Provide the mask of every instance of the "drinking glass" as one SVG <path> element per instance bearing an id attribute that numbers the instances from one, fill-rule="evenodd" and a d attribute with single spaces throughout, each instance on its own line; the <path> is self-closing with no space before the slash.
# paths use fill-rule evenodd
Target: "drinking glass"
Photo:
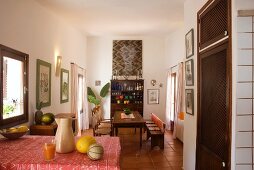
<path id="1" fill-rule="evenodd" d="M 44 159 L 47 161 L 49 161 L 54 160 L 56 151 L 56 147 L 55 140 L 54 140 L 44 143 L 43 150 Z"/>

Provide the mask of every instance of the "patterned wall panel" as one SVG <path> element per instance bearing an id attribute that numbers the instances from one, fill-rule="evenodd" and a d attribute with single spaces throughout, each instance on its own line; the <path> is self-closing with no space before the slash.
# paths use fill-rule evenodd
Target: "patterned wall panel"
<path id="1" fill-rule="evenodd" d="M 142 40 L 114 40 L 113 43 L 113 57 L 112 72 L 114 75 L 123 76 L 136 76 L 136 75 L 141 73 L 142 67 Z"/>
<path id="2" fill-rule="evenodd" d="M 236 91 L 237 95 L 236 106 L 236 129 L 235 133 L 236 137 L 235 148 L 235 170 L 254 170 L 254 87 L 254 39 L 254 16 L 238 17 L 237 20 L 237 39 L 238 43 L 237 66 L 237 86 Z"/>

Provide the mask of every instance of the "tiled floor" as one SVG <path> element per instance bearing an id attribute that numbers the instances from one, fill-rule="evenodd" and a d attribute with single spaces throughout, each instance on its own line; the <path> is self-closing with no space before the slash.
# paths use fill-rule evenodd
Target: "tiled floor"
<path id="1" fill-rule="evenodd" d="M 179 141 L 173 139 L 171 131 L 166 131 L 164 138 L 164 151 L 155 146 L 151 151 L 151 141 L 146 139 L 146 133 L 143 133 L 142 147 L 140 150 L 139 143 L 139 129 L 135 134 L 135 130 L 131 128 L 119 128 L 118 134 L 120 138 L 121 142 L 121 151 L 120 164 L 121 170 L 182 170 L 183 158 L 183 144 Z M 91 131 L 88 133 L 92 134 Z"/>

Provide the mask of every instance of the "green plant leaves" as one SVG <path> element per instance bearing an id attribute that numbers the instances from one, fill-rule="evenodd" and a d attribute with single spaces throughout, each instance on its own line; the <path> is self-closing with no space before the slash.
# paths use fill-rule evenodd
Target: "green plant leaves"
<path id="1" fill-rule="evenodd" d="M 95 98 L 94 96 L 90 95 L 88 95 L 88 102 L 95 104 L 95 105 L 99 105 L 100 104 L 100 100 Z"/>
<path id="2" fill-rule="evenodd" d="M 110 83 L 108 83 L 104 85 L 100 92 L 100 96 L 103 98 L 107 95 L 109 91 Z"/>
<path id="3" fill-rule="evenodd" d="M 95 94 L 91 88 L 89 87 L 87 87 L 88 102 L 92 103 L 96 105 L 99 105 L 101 103 L 100 99 L 97 99 Z M 104 85 L 100 92 L 101 99 L 102 98 L 103 98 L 107 95 L 109 91 L 110 83 L 106 83 L 108 84 Z"/>
<path id="4" fill-rule="evenodd" d="M 87 95 L 90 96 L 94 96 L 92 97 L 96 98 L 96 96 L 93 91 L 90 87 L 87 87 Z"/>

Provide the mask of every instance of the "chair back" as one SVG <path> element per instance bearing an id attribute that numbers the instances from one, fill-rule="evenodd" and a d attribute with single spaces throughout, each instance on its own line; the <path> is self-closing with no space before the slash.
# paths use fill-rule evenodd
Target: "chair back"
<path id="1" fill-rule="evenodd" d="M 98 114 L 92 110 L 92 127 L 95 128 L 97 127 L 95 126 L 99 123 Z"/>

